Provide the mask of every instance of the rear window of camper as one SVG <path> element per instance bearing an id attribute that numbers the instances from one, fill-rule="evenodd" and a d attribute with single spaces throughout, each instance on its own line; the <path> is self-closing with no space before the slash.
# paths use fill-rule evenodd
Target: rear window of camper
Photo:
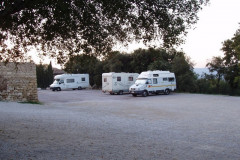
<path id="1" fill-rule="evenodd" d="M 67 79 L 67 83 L 74 83 L 74 79 Z"/>
<path id="2" fill-rule="evenodd" d="M 159 77 L 159 74 L 153 74 L 153 77 Z"/>
<path id="3" fill-rule="evenodd" d="M 128 81 L 133 81 L 133 77 L 128 77 Z"/>
<path id="4" fill-rule="evenodd" d="M 163 81 L 168 81 L 168 78 L 163 78 Z"/>
<path id="5" fill-rule="evenodd" d="M 107 78 L 104 78 L 104 82 L 107 82 Z"/>
<path id="6" fill-rule="evenodd" d="M 85 77 L 82 77 L 82 81 L 85 81 Z"/>
<path id="7" fill-rule="evenodd" d="M 121 77 L 117 77 L 117 81 L 121 81 Z"/>
<path id="8" fill-rule="evenodd" d="M 169 82 L 174 82 L 175 79 L 173 77 L 169 77 L 171 78 L 168 78 Z"/>

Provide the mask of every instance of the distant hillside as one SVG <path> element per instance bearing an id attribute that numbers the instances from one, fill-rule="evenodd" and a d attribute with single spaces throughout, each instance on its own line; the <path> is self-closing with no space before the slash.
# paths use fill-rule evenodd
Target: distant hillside
<path id="1" fill-rule="evenodd" d="M 215 74 L 215 72 L 211 73 L 209 72 L 208 68 L 194 68 L 194 72 L 200 76 L 205 73 L 208 74 Z"/>
<path id="2" fill-rule="evenodd" d="M 54 77 L 56 75 L 64 74 L 65 72 L 62 70 L 57 68 L 53 68 L 53 73 Z"/>

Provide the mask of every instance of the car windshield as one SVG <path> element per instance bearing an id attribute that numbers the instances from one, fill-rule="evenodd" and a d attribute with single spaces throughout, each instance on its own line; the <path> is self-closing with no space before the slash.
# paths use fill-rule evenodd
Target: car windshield
<path id="1" fill-rule="evenodd" d="M 140 78 L 136 80 L 135 84 L 146 84 L 147 80 L 146 78 Z"/>
<path id="2" fill-rule="evenodd" d="M 58 84 L 60 80 L 61 79 L 54 79 L 56 80 L 52 83 L 57 84 Z"/>

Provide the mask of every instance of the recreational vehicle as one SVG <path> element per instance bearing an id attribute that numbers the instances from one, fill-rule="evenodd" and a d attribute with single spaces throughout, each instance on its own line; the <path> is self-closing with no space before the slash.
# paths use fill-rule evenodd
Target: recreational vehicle
<path id="1" fill-rule="evenodd" d="M 117 94 L 129 93 L 129 88 L 135 81 L 139 74 L 135 73 L 116 73 L 113 72 L 109 73 L 103 73 L 102 76 L 102 90 L 105 94 L 105 92 L 109 92 L 111 95 L 116 93 Z"/>
<path id="2" fill-rule="evenodd" d="M 89 74 L 63 74 L 61 75 L 57 75 L 54 77 L 54 81 L 53 84 L 50 85 L 50 89 L 53 91 L 59 91 L 67 89 L 71 89 L 75 90 L 76 89 L 80 90 L 84 88 L 88 88 L 90 86 L 89 83 Z"/>
<path id="3" fill-rule="evenodd" d="M 168 71 L 163 71 L 155 70 L 157 71 L 152 71 L 142 72 L 138 77 L 135 83 L 129 88 L 129 92 L 134 96 L 141 95 L 145 97 L 149 95 L 150 93 L 152 94 L 156 94 L 163 93 L 167 95 L 172 91 L 176 90 L 176 83 L 175 74 Z"/>

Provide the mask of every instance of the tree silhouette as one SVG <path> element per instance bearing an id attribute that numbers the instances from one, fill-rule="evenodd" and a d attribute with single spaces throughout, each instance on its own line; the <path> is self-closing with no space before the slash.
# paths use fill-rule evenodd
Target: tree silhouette
<path id="1" fill-rule="evenodd" d="M 99 55 L 103 55 L 112 49 L 113 46 L 119 42 L 125 44 L 130 41 L 135 40 L 142 40 L 146 43 L 158 39 L 163 40 L 163 46 L 170 46 L 181 43 L 186 30 L 194 24 L 198 19 L 197 14 L 203 4 L 207 4 L 208 0 L 116 0 L 33 0 L 2 0 L 0 3 L 0 61 L 20 60 L 25 59 L 27 51 L 33 47 L 37 49 L 41 55 L 46 56 L 57 57 L 58 63 L 63 63 L 65 56 L 81 53 Z"/>

